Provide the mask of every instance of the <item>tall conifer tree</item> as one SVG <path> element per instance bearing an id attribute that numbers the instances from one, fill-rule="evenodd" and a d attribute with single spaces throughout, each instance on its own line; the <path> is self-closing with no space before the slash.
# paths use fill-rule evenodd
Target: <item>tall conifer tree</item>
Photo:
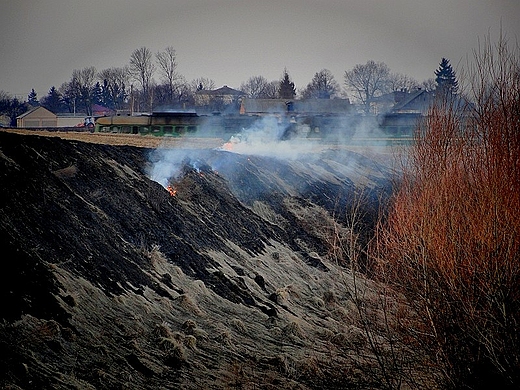
<path id="1" fill-rule="evenodd" d="M 280 83 L 278 92 L 281 99 L 292 99 L 295 97 L 296 93 L 295 84 L 290 79 L 287 69 L 284 69 L 284 71 L 281 82 L 280 80 Z"/>
<path id="2" fill-rule="evenodd" d="M 437 90 L 443 92 L 454 94 L 458 92 L 458 82 L 456 78 L 456 75 L 448 59 L 442 58 L 438 69 L 434 72 L 436 77 L 435 81 L 437 85 Z"/>

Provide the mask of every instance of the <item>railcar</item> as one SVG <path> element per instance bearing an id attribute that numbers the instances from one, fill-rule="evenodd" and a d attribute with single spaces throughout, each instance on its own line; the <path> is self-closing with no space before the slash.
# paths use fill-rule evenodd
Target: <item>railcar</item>
<path id="1" fill-rule="evenodd" d="M 180 136 L 197 132 L 200 126 L 200 118 L 195 111 L 169 111 L 165 112 L 154 112 L 150 114 L 135 115 L 129 116 L 120 115 L 105 117 L 101 117 L 96 120 L 95 132 L 104 133 L 149 134 L 160 136 Z"/>

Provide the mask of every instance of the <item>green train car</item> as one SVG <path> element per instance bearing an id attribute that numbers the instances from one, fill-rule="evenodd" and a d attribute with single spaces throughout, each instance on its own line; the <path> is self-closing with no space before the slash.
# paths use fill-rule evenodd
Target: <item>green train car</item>
<path id="1" fill-rule="evenodd" d="M 118 115 L 114 116 L 97 118 L 94 132 L 107 133 L 141 134 L 143 135 L 150 134 L 158 136 L 182 136 L 196 133 L 199 129 L 201 124 L 200 118 L 195 111 L 168 111 L 164 112 L 155 112 L 151 114 L 145 114 L 137 116 L 128 116 Z"/>

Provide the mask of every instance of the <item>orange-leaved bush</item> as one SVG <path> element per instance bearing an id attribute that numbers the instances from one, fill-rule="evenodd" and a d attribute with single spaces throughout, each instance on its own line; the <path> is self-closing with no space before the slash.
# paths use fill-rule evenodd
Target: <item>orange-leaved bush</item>
<path id="1" fill-rule="evenodd" d="M 378 229 L 374 255 L 376 259 L 374 266 L 378 276 L 403 293 L 421 320 L 408 329 L 415 339 L 428 349 L 443 372 L 446 387 L 487 388 L 490 384 L 503 388 L 520 388 L 520 60 L 517 47 L 512 51 L 502 36 L 496 45 L 488 41 L 478 50 L 464 80 L 465 91 L 459 95 L 444 95 L 435 101 L 417 130 L 416 140 L 403 164 L 403 173 L 387 216 Z"/>

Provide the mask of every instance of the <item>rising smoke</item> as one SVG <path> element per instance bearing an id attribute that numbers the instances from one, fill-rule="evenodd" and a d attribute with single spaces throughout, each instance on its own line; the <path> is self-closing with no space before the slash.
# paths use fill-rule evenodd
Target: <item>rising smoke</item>
<path id="1" fill-rule="evenodd" d="M 302 123 L 296 123 L 296 120 L 288 120 L 282 115 L 271 115 L 260 118 L 249 127 L 231 136 L 227 142 L 212 151 L 212 157 L 209 157 L 207 150 L 185 148 L 181 145 L 175 148 L 158 148 L 150 154 L 151 167 L 149 173 L 150 178 L 165 187 L 181 178 L 184 166 L 188 164 L 195 169 L 203 162 L 210 165 L 213 170 L 231 172 L 229 165 L 235 163 L 236 159 L 229 158 L 229 153 L 253 156 L 260 156 L 288 161 L 302 165 L 313 163 L 322 158 L 324 150 L 333 149 L 337 151 L 352 144 L 352 140 L 378 137 L 382 134 L 375 121 L 351 117 L 335 118 L 335 130 L 311 128 L 310 124 Z M 344 166 L 349 166 L 348 157 L 353 153 L 345 153 L 341 159 Z M 357 147 L 357 151 L 364 152 L 369 149 L 369 144 L 362 147 Z"/>

